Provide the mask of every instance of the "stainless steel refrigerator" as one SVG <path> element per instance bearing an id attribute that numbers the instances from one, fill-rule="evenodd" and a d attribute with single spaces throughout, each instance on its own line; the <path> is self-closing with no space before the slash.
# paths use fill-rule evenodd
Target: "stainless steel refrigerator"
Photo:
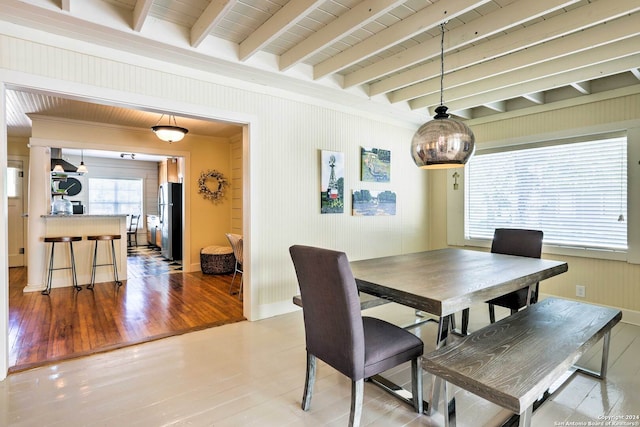
<path id="1" fill-rule="evenodd" d="M 158 203 L 159 221 L 162 239 L 161 248 L 161 252 L 162 256 L 170 260 L 182 260 L 182 184 L 178 183 L 165 183 L 160 186 L 158 198 Z"/>

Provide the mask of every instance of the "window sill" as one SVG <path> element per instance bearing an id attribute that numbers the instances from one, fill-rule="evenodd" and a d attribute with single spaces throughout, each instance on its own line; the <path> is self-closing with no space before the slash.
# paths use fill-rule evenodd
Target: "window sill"
<path id="1" fill-rule="evenodd" d="M 601 250 L 589 248 L 584 248 L 553 245 L 543 245 L 543 255 L 557 255 L 608 260 L 628 262 L 628 252 L 620 250 Z M 464 241 L 464 247 L 489 249 L 491 245 L 491 240 L 472 240 L 468 239 Z"/>

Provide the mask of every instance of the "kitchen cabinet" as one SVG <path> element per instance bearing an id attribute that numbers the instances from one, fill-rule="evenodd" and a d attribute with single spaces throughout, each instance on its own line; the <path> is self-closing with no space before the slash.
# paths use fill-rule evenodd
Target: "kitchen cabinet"
<path id="1" fill-rule="evenodd" d="M 160 162 L 158 168 L 159 176 L 159 184 L 163 184 L 169 182 L 180 182 L 179 175 L 179 163 L 177 158 L 169 158 Z"/>

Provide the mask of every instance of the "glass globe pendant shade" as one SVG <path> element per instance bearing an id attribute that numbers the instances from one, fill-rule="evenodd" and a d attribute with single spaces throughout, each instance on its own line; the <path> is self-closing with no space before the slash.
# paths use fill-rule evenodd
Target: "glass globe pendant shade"
<path id="1" fill-rule="evenodd" d="M 167 142 L 176 142 L 182 140 L 188 131 L 186 128 L 176 126 L 166 125 L 160 125 L 156 126 L 153 126 L 152 129 L 155 134 L 160 139 Z"/>
<path id="2" fill-rule="evenodd" d="M 465 124 L 449 117 L 446 106 L 440 105 L 436 110 L 435 118 L 427 122 L 420 127 L 413 136 L 411 147 L 412 157 L 417 166 L 424 169 L 439 169 L 463 167 L 475 151 L 475 137 L 471 129 Z"/>

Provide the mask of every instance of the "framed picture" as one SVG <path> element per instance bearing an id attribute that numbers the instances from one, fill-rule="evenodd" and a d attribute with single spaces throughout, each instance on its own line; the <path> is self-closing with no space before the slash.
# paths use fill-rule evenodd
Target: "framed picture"
<path id="1" fill-rule="evenodd" d="M 390 182 L 391 151 L 383 149 L 375 148 L 361 147 L 361 180 L 367 182 Z"/>
<path id="2" fill-rule="evenodd" d="M 340 152 L 321 150 L 321 213 L 344 213 L 344 154 Z"/>
<path id="3" fill-rule="evenodd" d="M 396 215 L 396 193 L 388 190 L 383 191 L 369 190 L 364 189 L 364 190 L 353 191 L 352 200 L 352 215 L 357 216 L 389 216 Z"/>

